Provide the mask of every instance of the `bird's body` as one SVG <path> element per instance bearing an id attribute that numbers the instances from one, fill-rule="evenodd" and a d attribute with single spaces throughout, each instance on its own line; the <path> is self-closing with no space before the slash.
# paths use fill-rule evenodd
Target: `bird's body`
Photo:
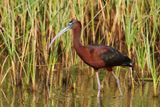
<path id="1" fill-rule="evenodd" d="M 81 24 L 78 20 L 74 19 L 72 19 L 69 23 L 67 27 L 63 29 L 63 30 L 56 35 L 56 36 L 51 42 L 49 46 L 50 47 L 56 38 L 57 38 L 69 29 L 72 29 L 73 41 L 73 47 L 75 48 L 76 52 L 81 59 L 88 65 L 94 68 L 96 71 L 101 68 L 105 68 L 109 71 L 112 71 L 112 67 L 117 66 L 127 66 L 132 67 L 132 63 L 131 59 L 121 53 L 117 50 L 109 46 L 103 46 L 105 45 L 100 46 L 96 46 L 92 45 L 84 46 L 82 45 L 80 40 L 81 32 Z M 100 84 L 98 72 L 96 72 L 96 74 L 98 85 L 99 93 L 98 91 L 98 95 L 99 97 L 100 88 Z M 113 72 L 112 73 L 117 81 L 118 87 L 120 91 L 120 92 L 122 96 L 122 93 L 120 87 L 119 80 Z"/>
<path id="2" fill-rule="evenodd" d="M 87 64 L 97 70 L 101 68 L 108 68 L 108 70 L 111 70 L 112 67 L 117 66 L 132 66 L 132 61 L 126 56 L 122 54 L 117 50 L 109 46 L 99 45 L 101 46 L 93 45 L 83 46 L 81 43 L 80 39 L 81 33 L 81 24 L 78 20 L 76 24 L 75 22 L 75 26 L 77 27 L 72 28 L 73 40 L 73 45 L 77 53 L 82 60 Z"/>
<path id="3" fill-rule="evenodd" d="M 122 54 L 117 50 L 111 47 L 107 46 L 80 46 L 77 48 L 75 48 L 78 55 L 85 63 L 97 70 L 101 68 L 111 68 L 115 66 L 131 66 L 131 60 L 126 56 L 125 56 Z"/>

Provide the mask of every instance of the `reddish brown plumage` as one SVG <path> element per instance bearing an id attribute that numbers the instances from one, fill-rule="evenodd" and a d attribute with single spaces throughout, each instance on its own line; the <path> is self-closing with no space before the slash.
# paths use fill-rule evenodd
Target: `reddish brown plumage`
<path id="1" fill-rule="evenodd" d="M 93 48 L 89 47 L 91 48 L 83 46 L 78 46 L 80 47 L 75 47 L 76 51 L 79 56 L 85 63 L 89 65 L 95 69 L 97 69 L 105 67 L 105 63 L 100 56 L 100 54 L 103 50 L 100 48 Z"/>

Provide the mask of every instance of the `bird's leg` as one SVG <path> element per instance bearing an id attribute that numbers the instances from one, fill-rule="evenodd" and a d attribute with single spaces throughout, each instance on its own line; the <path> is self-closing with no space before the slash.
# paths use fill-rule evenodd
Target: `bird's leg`
<path id="1" fill-rule="evenodd" d="M 97 73 L 96 71 L 96 75 L 98 86 L 98 90 L 102 89 L 101 88 L 99 77 L 98 71 Z"/>
<path id="2" fill-rule="evenodd" d="M 112 73 L 116 80 L 120 93 L 121 96 L 123 96 L 120 85 L 120 82 L 118 78 L 114 73 L 112 70 Z"/>
<path id="3" fill-rule="evenodd" d="M 96 76 L 98 85 L 98 90 L 97 97 L 100 97 L 100 91 L 101 87 L 100 83 L 99 76 L 98 72 L 96 72 Z"/>

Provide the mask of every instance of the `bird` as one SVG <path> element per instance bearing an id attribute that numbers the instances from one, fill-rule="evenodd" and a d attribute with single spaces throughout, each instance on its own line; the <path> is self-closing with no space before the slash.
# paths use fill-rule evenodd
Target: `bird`
<path id="1" fill-rule="evenodd" d="M 131 59 L 127 56 L 123 54 L 114 48 L 106 45 L 88 45 L 86 46 L 82 45 L 80 38 L 81 34 L 82 26 L 80 21 L 74 18 L 73 18 L 64 29 L 63 29 L 52 39 L 50 45 L 49 43 L 49 48 L 51 47 L 54 41 L 64 33 L 69 30 L 71 29 L 72 31 L 73 41 L 72 39 L 73 45 L 73 47 L 80 58 L 88 65 L 93 68 L 96 74 L 97 81 L 98 87 L 98 95 L 96 96 L 99 96 L 101 88 L 100 80 L 99 78 L 99 74 L 98 70 L 103 68 L 104 69 L 105 69 L 112 73 L 114 77 L 116 80 L 119 91 L 121 96 L 123 96 L 123 94 L 121 90 L 119 78 L 116 76 L 112 68 L 116 66 L 124 66 L 133 67 L 133 63 Z"/>

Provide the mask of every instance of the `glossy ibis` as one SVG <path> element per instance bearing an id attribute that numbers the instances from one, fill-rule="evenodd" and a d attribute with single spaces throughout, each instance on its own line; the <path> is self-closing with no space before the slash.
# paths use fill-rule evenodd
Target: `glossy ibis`
<path id="1" fill-rule="evenodd" d="M 88 65 L 92 67 L 93 67 L 96 72 L 96 76 L 98 85 L 98 93 L 100 93 L 100 88 L 101 88 L 100 84 L 99 75 L 97 70 L 101 68 L 105 68 L 112 73 L 115 78 L 121 95 L 122 95 L 122 92 L 120 86 L 119 80 L 117 76 L 116 76 L 112 70 L 112 67 L 117 66 L 127 66 L 132 67 L 132 63 L 131 59 L 121 53 L 117 50 L 109 46 L 103 46 L 105 45 L 99 46 L 93 46 L 91 45 L 87 46 L 83 46 L 81 43 L 80 39 L 81 31 L 82 27 L 80 21 L 77 20 L 77 19 L 73 19 L 68 23 L 67 27 L 66 27 L 62 30 L 54 37 L 49 45 L 49 49 L 50 48 L 52 44 L 56 39 L 57 38 L 65 32 L 69 30 L 70 29 L 72 29 L 73 39 L 73 47 L 75 48 L 76 52 L 81 59 Z"/>

